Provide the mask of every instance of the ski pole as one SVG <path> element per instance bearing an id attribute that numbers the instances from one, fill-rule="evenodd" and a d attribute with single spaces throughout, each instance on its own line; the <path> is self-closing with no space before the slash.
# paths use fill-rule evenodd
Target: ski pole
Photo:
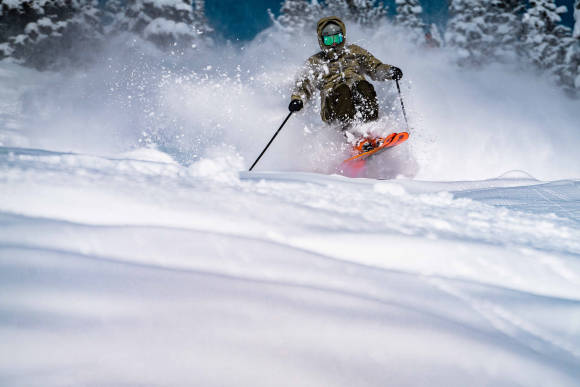
<path id="1" fill-rule="evenodd" d="M 405 108 L 401 91 L 400 87 L 399 82 L 398 80 L 395 80 L 399 96 L 403 114 L 407 127 L 408 131 L 409 130 L 409 126 Z"/>
<path id="2" fill-rule="evenodd" d="M 258 162 L 269 147 L 278 134 L 284 126 L 292 114 L 293 112 L 291 111 L 283 122 L 282 124 L 271 139 L 266 146 L 252 165 L 249 169 L 249 171 L 253 171 L 252 170 Z"/>

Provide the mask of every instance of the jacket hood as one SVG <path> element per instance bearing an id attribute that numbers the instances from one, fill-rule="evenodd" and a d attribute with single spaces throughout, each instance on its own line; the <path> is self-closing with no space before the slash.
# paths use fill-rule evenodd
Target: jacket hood
<path id="1" fill-rule="evenodd" d="M 343 42 L 338 45 L 334 49 L 339 48 L 340 49 L 344 47 L 346 40 L 346 27 L 343 21 L 339 17 L 335 16 L 329 16 L 331 17 L 326 17 L 319 20 L 317 26 L 318 41 L 320 46 L 323 51 L 328 51 L 333 49 L 332 47 L 325 46 L 323 42 L 322 31 L 325 26 L 330 23 L 335 23 L 341 28 L 344 38 Z"/>

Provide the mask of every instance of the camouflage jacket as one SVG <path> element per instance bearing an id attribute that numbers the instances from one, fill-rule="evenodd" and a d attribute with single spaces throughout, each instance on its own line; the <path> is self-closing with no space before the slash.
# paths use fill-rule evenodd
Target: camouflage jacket
<path id="1" fill-rule="evenodd" d="M 318 39 L 322 51 L 310 57 L 298 76 L 292 94 L 292 99 L 298 99 L 305 101 L 311 98 L 316 90 L 320 91 L 321 97 L 321 112 L 324 121 L 324 114 L 327 94 L 341 83 L 351 86 L 358 81 L 365 79 L 365 75 L 376 81 L 380 81 L 392 79 L 391 66 L 383 63 L 366 50 L 356 45 L 346 45 L 346 25 L 337 17 L 328 17 L 320 20 L 317 27 Z M 345 40 L 336 47 L 328 47 L 323 44 L 322 29 L 331 22 L 339 25 L 342 29 Z"/>

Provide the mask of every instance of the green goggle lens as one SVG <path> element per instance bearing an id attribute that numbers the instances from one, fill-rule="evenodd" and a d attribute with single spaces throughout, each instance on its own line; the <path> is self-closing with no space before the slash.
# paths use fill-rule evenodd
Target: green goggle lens
<path id="1" fill-rule="evenodd" d="M 343 35 L 344 34 L 340 33 L 338 34 L 337 34 L 329 36 L 323 36 L 323 41 L 325 45 L 330 46 L 334 44 L 334 43 L 339 44 L 343 42 Z"/>

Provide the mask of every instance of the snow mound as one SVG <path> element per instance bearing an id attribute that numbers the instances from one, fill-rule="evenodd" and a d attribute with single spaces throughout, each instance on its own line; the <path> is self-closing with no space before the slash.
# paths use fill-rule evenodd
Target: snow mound
<path id="1" fill-rule="evenodd" d="M 132 151 L 122 153 L 120 156 L 124 158 L 142 161 L 147 161 L 165 163 L 176 164 L 176 161 L 169 155 L 155 148 L 139 148 Z"/>
<path id="2" fill-rule="evenodd" d="M 189 166 L 188 171 L 190 176 L 207 180 L 212 180 L 216 182 L 227 184 L 235 184 L 239 182 L 239 171 L 244 170 L 244 165 L 242 157 L 233 151 L 233 149 L 227 149 L 224 153 L 224 149 L 216 148 L 210 153 L 217 154 L 223 153 L 221 156 L 203 158 L 195 162 Z"/>
<path id="3" fill-rule="evenodd" d="M 406 194 L 407 193 L 404 187 L 398 184 L 389 182 L 382 182 L 374 185 L 374 191 L 378 193 L 388 194 L 392 196 L 402 196 Z"/>
<path id="4" fill-rule="evenodd" d="M 516 180 L 537 180 L 535 181 L 539 180 L 537 179 L 527 172 L 522 170 L 510 170 L 512 171 L 508 171 L 501 175 L 497 177 L 497 179 Z"/>

